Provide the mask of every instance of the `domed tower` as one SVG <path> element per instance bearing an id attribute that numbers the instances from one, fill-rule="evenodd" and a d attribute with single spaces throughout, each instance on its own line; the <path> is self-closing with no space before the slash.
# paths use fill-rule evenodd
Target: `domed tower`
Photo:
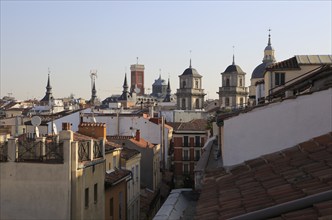
<path id="1" fill-rule="evenodd" d="M 264 76 L 265 68 L 269 65 L 275 62 L 276 62 L 276 60 L 274 54 L 275 51 L 271 45 L 271 36 L 270 32 L 271 30 L 269 28 L 268 42 L 267 46 L 265 48 L 264 52 L 264 56 L 261 64 L 260 64 L 253 70 L 251 78 L 251 83 L 249 87 L 249 101 L 250 103 L 254 103 L 255 102 L 256 94 L 256 88 L 255 84 L 259 81 L 263 80 L 264 78 Z"/>
<path id="2" fill-rule="evenodd" d="M 161 78 L 161 74 L 160 74 L 158 79 L 156 79 L 154 83 L 152 85 L 152 93 L 151 95 L 157 98 L 164 98 L 166 96 L 167 90 L 167 84 L 165 80 Z"/>
<path id="3" fill-rule="evenodd" d="M 248 92 L 245 86 L 245 76 L 246 74 L 239 66 L 235 64 L 235 58 L 233 54 L 233 60 L 232 64 L 227 67 L 225 71 L 221 73 L 222 79 L 222 87 L 219 87 L 219 93 L 218 91 L 219 97 L 220 107 L 223 108 L 234 108 L 243 107 L 246 105 L 247 101 Z"/>
<path id="4" fill-rule="evenodd" d="M 202 76 L 198 73 L 196 69 L 192 68 L 191 63 L 191 58 L 189 68 L 185 69 L 185 70 L 182 75 L 179 76 L 179 89 L 177 89 L 177 94 L 176 92 L 177 100 L 177 109 L 187 110 L 202 109 L 203 107 L 205 92 L 204 94 L 204 89 L 202 89 Z"/>

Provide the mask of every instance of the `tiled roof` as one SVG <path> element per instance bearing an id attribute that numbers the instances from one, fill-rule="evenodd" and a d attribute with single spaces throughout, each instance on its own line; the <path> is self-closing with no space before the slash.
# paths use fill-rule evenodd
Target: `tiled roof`
<path id="1" fill-rule="evenodd" d="M 75 132 L 74 131 L 73 136 L 74 141 L 81 141 L 94 140 L 98 140 L 92 137 L 88 136 Z"/>
<path id="2" fill-rule="evenodd" d="M 119 144 L 111 141 L 106 141 L 105 146 L 105 153 L 107 154 L 112 152 L 117 149 L 123 147 Z"/>
<path id="3" fill-rule="evenodd" d="M 138 141 L 134 138 L 130 136 L 107 136 L 107 140 L 119 144 L 123 147 L 125 147 L 129 145 L 132 146 L 137 146 L 143 148 L 153 148 L 155 145 L 147 141 L 141 137 L 140 140 L 141 141 Z"/>
<path id="4" fill-rule="evenodd" d="M 140 154 L 140 152 L 134 149 L 128 149 L 130 148 L 123 147 L 122 151 L 121 152 L 121 158 L 123 158 L 127 160 L 131 158 L 136 155 Z"/>
<path id="5" fill-rule="evenodd" d="M 170 126 L 174 128 L 172 129 L 175 131 L 206 131 L 207 129 L 207 120 L 205 119 L 195 119 L 188 122 L 180 122 L 166 123 Z"/>
<path id="6" fill-rule="evenodd" d="M 298 69 L 299 67 L 299 65 L 316 65 L 331 64 L 332 62 L 332 55 L 297 55 L 291 58 L 280 62 L 274 63 L 266 67 L 266 70 L 289 69 Z"/>
<path id="7" fill-rule="evenodd" d="M 226 172 L 222 167 L 219 171 L 215 170 L 211 174 L 208 170 L 204 179 L 200 197 L 196 207 L 196 215 L 195 219 L 226 219 L 266 208 L 312 195 L 332 190 L 332 131 L 331 133 L 321 136 L 282 151 L 262 156 L 252 160 L 247 161 L 243 164 L 233 168 Z M 331 209 L 323 213 L 331 213 Z M 289 212 L 288 215 L 293 214 L 297 212 Z M 300 210 L 303 210 L 311 207 L 305 207 Z M 325 204 L 322 200 L 321 207 Z M 320 217 L 324 214 L 318 213 Z M 312 204 L 314 208 L 316 204 Z M 297 217 L 301 217 L 298 213 Z"/>
<path id="8" fill-rule="evenodd" d="M 109 173 L 106 173 L 105 176 L 105 182 L 106 184 L 110 184 L 112 185 L 124 178 L 130 175 L 131 173 L 131 171 L 121 169 L 117 169 Z"/>

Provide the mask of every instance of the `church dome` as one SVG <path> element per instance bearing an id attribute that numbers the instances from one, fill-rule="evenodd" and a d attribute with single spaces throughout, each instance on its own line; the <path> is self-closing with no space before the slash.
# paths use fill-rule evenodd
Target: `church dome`
<path id="1" fill-rule="evenodd" d="M 201 77 L 201 76 L 197 71 L 197 70 L 191 67 L 188 68 L 184 71 L 182 75 L 189 75 Z"/>
<path id="2" fill-rule="evenodd" d="M 153 82 L 153 86 L 167 86 L 167 84 L 165 80 L 160 77 L 162 76 L 159 76 L 159 78 L 155 80 L 154 84 Z"/>
<path id="3" fill-rule="evenodd" d="M 272 46 L 270 45 L 269 45 L 265 47 L 265 51 L 268 50 L 273 50 Z"/>
<path id="4" fill-rule="evenodd" d="M 243 71 L 238 65 L 232 64 L 233 65 L 229 65 L 224 72 L 225 73 L 234 73 L 232 72 L 240 73 L 244 73 Z"/>
<path id="5" fill-rule="evenodd" d="M 257 78 L 263 78 L 264 76 L 265 69 L 268 65 L 272 63 L 273 62 L 264 62 L 262 63 L 255 68 L 252 74 L 252 78 L 251 76 L 252 79 Z"/>
<path id="6" fill-rule="evenodd" d="M 197 71 L 196 69 L 192 68 L 191 61 L 191 60 L 190 58 L 190 63 L 189 68 L 185 69 L 185 70 L 182 75 L 182 76 L 187 75 L 198 77 L 202 77 Z"/>

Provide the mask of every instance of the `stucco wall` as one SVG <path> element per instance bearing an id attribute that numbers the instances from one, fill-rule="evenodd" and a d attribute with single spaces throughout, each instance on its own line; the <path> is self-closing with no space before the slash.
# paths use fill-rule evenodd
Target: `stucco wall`
<path id="1" fill-rule="evenodd" d="M 291 99 L 258 108 L 250 112 L 228 119 L 224 121 L 224 128 L 222 142 L 222 153 L 224 165 L 229 166 L 241 163 L 247 160 L 255 158 L 262 155 L 278 151 L 298 144 L 312 138 L 332 131 L 332 87 L 330 89 L 308 95 L 300 96 L 295 99 Z"/>
<path id="2" fill-rule="evenodd" d="M 68 160 L 69 151 L 65 150 L 64 159 L 64 164 L 58 164 L 33 163 L 15 162 L 15 161 L 0 163 L 0 205 L 1 209 L 0 214 L 0 219 L 70 219 L 71 195 L 70 168 Z M 9 147 L 14 147 L 14 145 L 9 145 Z"/>

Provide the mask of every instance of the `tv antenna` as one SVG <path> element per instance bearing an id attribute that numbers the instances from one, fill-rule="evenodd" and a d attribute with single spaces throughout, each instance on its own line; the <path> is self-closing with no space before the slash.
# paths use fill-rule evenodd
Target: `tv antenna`
<path id="1" fill-rule="evenodd" d="M 91 89 L 93 89 L 93 85 L 95 81 L 95 80 L 97 77 L 97 70 L 95 69 L 91 70 L 90 71 L 91 85 Z"/>

